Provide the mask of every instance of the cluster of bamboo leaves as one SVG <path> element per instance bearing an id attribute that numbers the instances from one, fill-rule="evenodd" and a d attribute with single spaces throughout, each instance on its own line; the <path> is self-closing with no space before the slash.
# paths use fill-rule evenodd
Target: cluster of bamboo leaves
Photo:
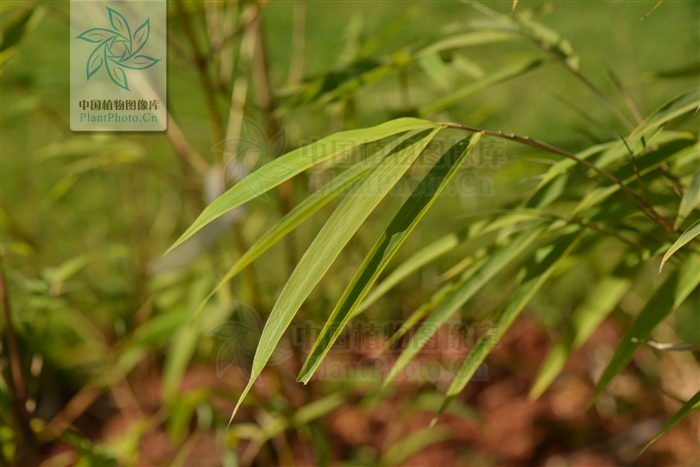
<path id="1" fill-rule="evenodd" d="M 210 292 L 211 278 L 204 274 L 192 283 L 190 299 L 182 303 L 169 289 L 156 299 L 171 311 L 147 321 L 113 348 L 71 304 L 65 286 L 98 255 L 83 255 L 46 270 L 42 279 L 21 284 L 39 303 L 34 307 L 56 318 L 58 310 L 71 310 L 64 319 L 72 324 L 65 341 L 77 338 L 86 345 L 57 350 L 56 359 L 65 358 L 66 366 L 96 369 L 84 392 L 105 391 L 128 374 L 149 351 L 172 336 L 164 371 L 164 398 L 173 412 L 169 423 L 174 439 L 185 433 L 191 412 L 198 410 L 197 433 L 209 430 L 215 411 L 206 402 L 214 392 L 202 390 L 179 396 L 177 388 L 202 333 L 231 313 L 228 306 L 211 306 L 188 328 L 189 312 L 203 307 L 224 285 L 310 217 L 340 198 L 339 204 L 300 260 L 267 319 L 257 352 L 250 384 L 238 400 L 240 405 L 301 306 L 351 239 L 430 144 L 446 133 L 461 134 L 461 141 L 445 151 L 396 213 L 388 213 L 388 225 L 368 252 L 331 312 L 299 375 L 299 381 L 308 382 L 347 323 L 421 268 L 446 257 L 455 262 L 450 279 L 412 313 L 389 342 L 390 346 L 407 337 L 408 331 L 417 327 L 384 383 L 384 390 L 434 334 L 490 281 L 519 266 L 512 279 L 517 284 L 496 316 L 493 330 L 473 347 L 444 396 L 436 394 L 428 405 L 438 416 L 446 410 L 457 411 L 461 404 L 455 400 L 501 336 L 568 260 L 582 258 L 603 242 L 615 242 L 621 257 L 585 296 L 589 297 L 574 312 L 543 363 L 531 391 L 532 398 L 542 394 L 562 370 L 570 355 L 582 346 L 631 289 L 637 275 L 649 264 L 663 268 L 654 292 L 626 332 L 597 384 L 596 398 L 630 362 L 636 350 L 648 341 L 654 328 L 683 304 L 700 281 L 697 236 L 700 231 L 697 213 L 700 184 L 697 133 L 672 130 L 695 116 L 700 103 L 697 89 L 683 94 L 634 124 L 603 95 L 600 100 L 626 131 L 574 154 L 511 135 L 499 135 L 561 159 L 549 168 L 533 191 L 506 210 L 481 214 L 411 255 L 391 270 L 386 268 L 406 238 L 418 227 L 427 210 L 435 203 L 449 203 L 439 197 L 483 134 L 440 121 L 428 121 L 480 91 L 545 65 L 562 66 L 590 89 L 590 83 L 578 70 L 578 57 L 567 38 L 535 21 L 533 11 L 519 11 L 513 16 L 502 16 L 476 3 L 486 19 L 447 26 L 438 36 L 387 55 L 375 54 L 381 34 L 358 46 L 353 58 L 332 69 L 289 86 L 278 114 L 282 117 L 295 110 L 312 112 L 338 102 L 348 102 L 384 78 L 417 72 L 427 76 L 445 91 L 438 98 L 401 110 L 402 117 L 371 128 L 342 132 L 290 152 L 262 166 L 207 207 L 176 244 L 180 244 L 217 219 L 300 174 L 357 148 L 369 154 L 298 204 L 242 254 Z M 59 202 L 83 175 L 107 168 L 145 163 L 144 147 L 124 140 L 100 143 L 97 156 L 93 142 L 70 140 L 64 144 L 45 148 L 42 161 L 61 153 L 85 156 L 66 167 L 65 176 L 47 196 L 45 208 Z M 289 426 L 319 427 L 311 422 L 350 399 L 336 392 L 297 411 L 292 418 L 274 417 L 262 426 L 238 423 L 231 431 L 259 446 Z M 532 44 L 532 53 L 488 73 L 462 53 L 470 48 L 506 42 Z M 29 9 L 4 29 L 0 61 L 4 62 L 17 51 L 19 40 L 40 10 Z M 422 441 L 442 439 L 437 427 L 430 432 L 418 432 L 384 454 L 381 465 L 395 464 Z M 137 456 L 139 437 L 150 427 L 152 421 L 136 424 L 122 440 L 128 456 Z M 696 394 L 668 421 L 659 436 L 700 405 L 700 394 Z M 489 239 L 489 247 L 454 258 L 460 248 L 474 239 Z M 62 340 L 55 332 L 33 336 L 45 345 Z M 0 380 L 0 400 L 6 414 L 10 412 L 5 382 Z M 125 251 L 102 252 L 110 261 L 123 261 Z M 172 286 L 166 277 L 154 287 L 160 291 Z M 470 78 L 468 84 L 458 85 L 457 72 Z M 87 439 L 72 440 L 84 452 Z M 151 300 L 138 311 L 151 313 Z M 27 327 L 42 320 L 27 316 Z"/>
<path id="2" fill-rule="evenodd" d="M 600 241 L 613 239 L 622 252 L 620 262 L 598 281 L 550 350 L 530 391 L 533 398 L 542 394 L 562 370 L 569 356 L 580 348 L 629 291 L 636 273 L 648 262 L 659 262 L 664 278 L 621 339 L 614 354 L 597 383 L 594 401 L 631 361 L 637 349 L 644 344 L 661 321 L 678 309 L 700 282 L 700 259 L 696 245 L 700 227 L 697 214 L 700 179 L 697 133 L 670 130 L 679 121 L 692 117 L 700 106 L 698 89 L 684 93 L 633 125 L 605 96 L 600 96 L 628 131 L 574 154 L 525 137 L 489 132 L 558 156 L 561 160 L 552 165 L 532 192 L 511 209 L 488 214 L 416 252 L 377 284 L 392 257 L 438 198 L 483 134 L 478 129 L 422 119 L 492 84 L 523 74 L 544 61 L 539 57 L 452 90 L 434 102 L 413 111 L 414 116 L 399 118 L 370 128 L 340 132 L 290 152 L 262 166 L 209 205 L 174 245 L 173 249 L 219 217 L 309 169 L 353 149 L 381 142 L 373 154 L 342 173 L 341 178 L 313 193 L 280 220 L 240 257 L 196 311 L 234 276 L 310 216 L 337 197 L 342 199 L 295 267 L 269 315 L 256 352 L 250 381 L 238 400 L 232 419 L 298 311 L 354 234 L 441 131 L 463 131 L 465 137 L 442 155 L 391 219 L 344 290 L 302 366 L 297 380 L 308 383 L 348 322 L 408 276 L 474 238 L 494 234 L 488 253 L 474 252 L 472 258 L 460 258 L 457 274 L 412 314 L 390 341 L 392 345 L 414 326 L 418 326 L 383 385 L 388 385 L 446 322 L 490 280 L 515 261 L 522 266 L 514 279 L 517 284 L 496 316 L 490 334 L 481 337 L 462 364 L 436 413 L 436 419 L 466 386 L 493 347 L 568 257 L 582 257 Z M 287 102 L 289 106 L 312 103 L 322 106 L 351 95 L 380 78 L 414 63 L 439 82 L 445 78 L 440 52 L 502 41 L 529 41 L 589 85 L 578 69 L 578 58 L 565 38 L 525 17 L 505 18 L 486 11 L 491 20 L 465 25 L 436 42 L 390 58 L 369 63 L 363 71 L 336 70 L 306 82 L 305 87 Z M 663 429 L 662 433 L 699 405 L 696 394 Z"/>

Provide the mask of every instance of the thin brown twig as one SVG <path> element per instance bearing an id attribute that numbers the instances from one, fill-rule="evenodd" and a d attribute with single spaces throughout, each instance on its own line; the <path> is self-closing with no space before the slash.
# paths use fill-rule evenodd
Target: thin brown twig
<path id="1" fill-rule="evenodd" d="M 641 176 L 637 162 L 633 152 L 626 140 L 620 133 L 616 131 L 617 135 L 621 138 L 627 150 L 631 160 L 634 170 L 636 178 L 642 192 L 647 203 L 650 203 L 649 197 L 647 192 L 644 186 L 642 181 Z"/>
<path id="2" fill-rule="evenodd" d="M 31 451 L 36 444 L 34 434 L 31 428 L 30 421 L 30 416 L 26 408 L 27 398 L 25 379 L 22 372 L 20 352 L 17 339 L 12 322 L 9 299 L 4 279 L 4 268 L 0 263 L 0 300 L 2 308 L 2 317 L 7 335 L 9 350 L 9 359 L 11 375 L 11 381 L 16 401 L 15 408 L 22 431 Z"/>
<path id="3" fill-rule="evenodd" d="M 568 158 L 592 170 L 612 182 L 618 185 L 621 189 L 642 206 L 644 213 L 649 217 L 670 231 L 674 231 L 672 224 L 655 212 L 652 206 L 639 196 L 619 179 L 612 174 L 600 168 L 584 159 L 582 159 L 564 150 L 527 136 L 523 137 L 511 133 L 507 134 L 499 131 L 486 130 L 454 123 L 446 123 L 442 125 L 446 128 L 460 129 L 472 132 L 482 132 L 491 136 L 507 139 Z"/>

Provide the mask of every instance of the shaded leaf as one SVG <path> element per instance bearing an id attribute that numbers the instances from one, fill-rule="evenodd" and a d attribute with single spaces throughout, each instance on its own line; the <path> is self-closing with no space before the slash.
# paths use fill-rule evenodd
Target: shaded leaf
<path id="1" fill-rule="evenodd" d="M 560 263 L 573 249 L 581 238 L 585 235 L 585 231 L 566 235 L 554 242 L 553 246 L 544 248 L 541 252 L 551 250 L 540 261 L 536 261 L 528 268 L 524 278 L 509 298 L 505 306 L 497 318 L 496 323 L 489 333 L 483 334 L 467 356 L 447 391 L 443 404 L 436 414 L 432 424 L 441 415 L 453 399 L 461 392 L 471 379 L 492 349 L 513 323 L 520 313 L 545 283 Z"/>
<path id="2" fill-rule="evenodd" d="M 673 415 L 655 436 L 640 452 L 638 456 L 640 455 L 659 438 L 669 430 L 692 412 L 700 409 L 700 392 L 698 392 L 689 400 L 685 403 L 677 413 Z"/>
<path id="3" fill-rule="evenodd" d="M 632 281 L 622 275 L 611 274 L 601 280 L 589 294 L 586 300 L 575 310 L 570 319 L 566 329 L 559 340 L 552 346 L 540 367 L 537 377 L 530 390 L 529 397 L 538 398 L 547 389 L 564 367 L 570 356 L 580 348 L 588 339 L 603 320 L 608 316 L 631 286 Z"/>
<path id="4" fill-rule="evenodd" d="M 692 211 L 700 206 L 700 169 L 695 174 L 681 201 L 676 219 L 674 223 L 674 229 L 678 229 Z M 695 149 L 700 149 L 697 145 Z"/>
<path id="5" fill-rule="evenodd" d="M 543 62 L 539 59 L 535 59 L 509 66 L 487 75 L 483 78 L 469 83 L 446 94 L 433 102 L 422 107 L 418 110 L 418 114 L 424 117 L 440 111 L 452 106 L 472 95 L 494 85 L 521 75 L 538 67 Z"/>
<path id="6" fill-rule="evenodd" d="M 32 7 L 21 11 L 17 16 L 13 18 L 5 24 L 2 30 L 2 35 L 0 43 L 0 53 L 19 43 L 27 30 L 27 26 L 33 15 L 35 10 Z"/>
<path id="7" fill-rule="evenodd" d="M 699 235 L 700 235 L 700 220 L 698 220 L 681 235 L 674 243 L 665 254 L 661 262 L 659 269 L 660 274 L 663 268 L 663 267 L 670 257 L 678 251 L 682 247 Z"/>
<path id="8" fill-rule="evenodd" d="M 544 228 L 539 226 L 527 230 L 516 236 L 507 244 L 492 254 L 483 266 L 472 272 L 470 270 L 468 279 L 443 302 L 421 325 L 399 357 L 384 381 L 381 388 L 385 388 L 403 369 L 426 344 L 437 330 L 460 308 L 500 271 L 507 266 L 532 243 L 536 240 Z"/>
<path id="9" fill-rule="evenodd" d="M 593 403 L 608 386 L 612 381 L 628 364 L 632 359 L 634 354 L 641 344 L 650 334 L 655 327 L 666 317 L 677 309 L 696 287 L 700 281 L 700 258 L 696 255 L 689 255 L 679 268 L 675 270 L 661 286 L 656 289 L 650 299 L 623 336 L 612 358 L 597 383 Z"/>

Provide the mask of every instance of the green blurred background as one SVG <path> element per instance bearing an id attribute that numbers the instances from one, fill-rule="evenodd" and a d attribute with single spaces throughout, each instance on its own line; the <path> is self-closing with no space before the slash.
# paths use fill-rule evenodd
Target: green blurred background
<path id="1" fill-rule="evenodd" d="M 306 386 L 294 382 L 300 363 L 296 357 L 268 371 L 242 414 L 227 432 L 228 416 L 246 380 L 232 368 L 217 378 L 215 358 L 221 342 L 205 332 L 234 314 L 234 299 L 255 308 L 264 320 L 289 274 L 289 249 L 297 260 L 333 210 L 330 206 L 295 230 L 291 242 L 276 245 L 221 293 L 192 328 L 188 323 L 198 304 L 235 259 L 279 218 L 284 207 L 277 193 L 250 203 L 242 217 L 210 245 L 202 246 L 188 259 L 169 258 L 178 269 L 157 261 L 206 205 L 204 176 L 182 158 L 167 134 L 73 134 L 69 128 L 69 2 L 2 2 L 2 256 L 4 277 L 26 381 L 27 407 L 37 442 L 32 454 L 22 452 L 22 437 L 8 412 L 13 401 L 8 392 L 7 344 L 3 340 L 3 425 L 0 429 L 4 456 L 45 465 L 553 465 L 612 465 L 632 461 L 640 443 L 651 437 L 678 405 L 664 388 L 686 399 L 698 382 L 696 356 L 640 352 L 635 365 L 594 409 L 587 411 L 594 375 L 608 357 L 656 273 L 651 267 L 640 279 L 638 294 L 631 294 L 571 362 L 556 385 L 537 402 L 527 402 L 527 389 L 543 356 L 572 308 L 581 302 L 609 257 L 615 255 L 615 244 L 575 260 L 536 299 L 487 362 L 491 379 L 470 385 L 457 406 L 433 432 L 424 431 L 439 401 L 430 382 L 401 383 L 374 406 L 374 383 L 316 381 Z M 533 11 L 536 20 L 567 37 L 580 57 L 580 70 L 622 109 L 626 103 L 606 70 L 614 71 L 643 115 L 698 83 L 700 3 L 668 0 L 643 21 L 638 20 L 657 2 L 520 2 L 515 12 Z M 304 80 L 290 80 L 290 68 L 306 79 L 376 57 L 396 56 L 403 49 L 431 43 L 458 25 L 485 16 L 461 2 L 271 2 L 258 4 L 271 88 L 279 109 L 304 89 Z M 548 62 L 523 76 L 492 86 L 430 117 L 534 137 L 574 152 L 610 137 L 584 117 L 624 130 L 594 95 L 558 64 Z M 253 74 L 244 114 L 271 135 L 280 127 L 287 133 L 289 149 L 340 130 L 376 125 L 432 101 L 447 90 L 427 74 L 414 69 L 399 77 L 393 74 L 359 90 L 347 101 L 292 106 L 273 121 L 259 102 L 260 79 Z M 462 224 L 476 212 L 511 206 L 533 188 L 544 167 L 525 159 L 551 157 L 508 141 L 508 163 L 498 170 L 480 169 L 478 175 L 493 178 L 495 197 L 442 198 L 402 248 L 392 265 Z M 168 107 L 174 121 L 196 156 L 208 164 L 215 164 L 206 100 L 176 4 L 169 1 Z M 373 214 L 307 301 L 296 321 L 323 321 L 384 225 L 380 214 Z M 475 245 L 470 243 L 414 274 L 366 311 L 368 319 L 400 320 L 437 290 L 440 277 Z M 495 43 L 461 50 L 462 68 L 449 61 L 452 86 L 513 62 L 543 55 L 530 43 Z M 697 419 L 690 418 L 638 460 L 639 465 L 699 465 Z M 465 323 L 487 319 L 500 305 L 511 282 L 505 278 L 489 284 L 461 313 Z M 659 332 L 684 341 L 698 342 L 698 293 Z M 224 3 L 185 2 L 186 9 L 205 55 L 210 52 L 205 25 L 207 15 Z M 217 81 L 217 106 L 225 123 L 233 80 Z M 298 409 L 320 399 L 318 416 L 299 421 Z M 309 184 L 297 178 L 290 198 L 294 205 L 305 197 Z M 485 2 L 492 9 L 507 14 L 512 2 Z M 251 4 L 228 2 L 226 6 L 237 15 Z M 27 16 L 16 44 L 9 34 Z M 232 41 L 237 69 L 240 35 Z M 696 132 L 697 117 L 680 124 Z M 388 199 L 385 209 L 397 208 L 400 198 Z M 210 71 L 221 76 L 214 58 Z"/>

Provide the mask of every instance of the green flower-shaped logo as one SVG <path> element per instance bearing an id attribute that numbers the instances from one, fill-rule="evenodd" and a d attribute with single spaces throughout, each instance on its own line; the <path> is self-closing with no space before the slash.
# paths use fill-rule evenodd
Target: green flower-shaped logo
<path id="1" fill-rule="evenodd" d="M 108 75 L 115 84 L 124 89 L 130 91 L 124 68 L 139 70 L 150 68 L 161 60 L 139 53 L 148 40 L 150 33 L 150 25 L 149 18 L 132 34 L 128 23 L 122 14 L 111 8 L 106 7 L 109 15 L 109 19 L 113 29 L 93 28 L 81 33 L 76 39 L 99 44 L 90 55 L 87 62 L 86 72 L 87 80 L 104 66 L 107 70 Z"/>

